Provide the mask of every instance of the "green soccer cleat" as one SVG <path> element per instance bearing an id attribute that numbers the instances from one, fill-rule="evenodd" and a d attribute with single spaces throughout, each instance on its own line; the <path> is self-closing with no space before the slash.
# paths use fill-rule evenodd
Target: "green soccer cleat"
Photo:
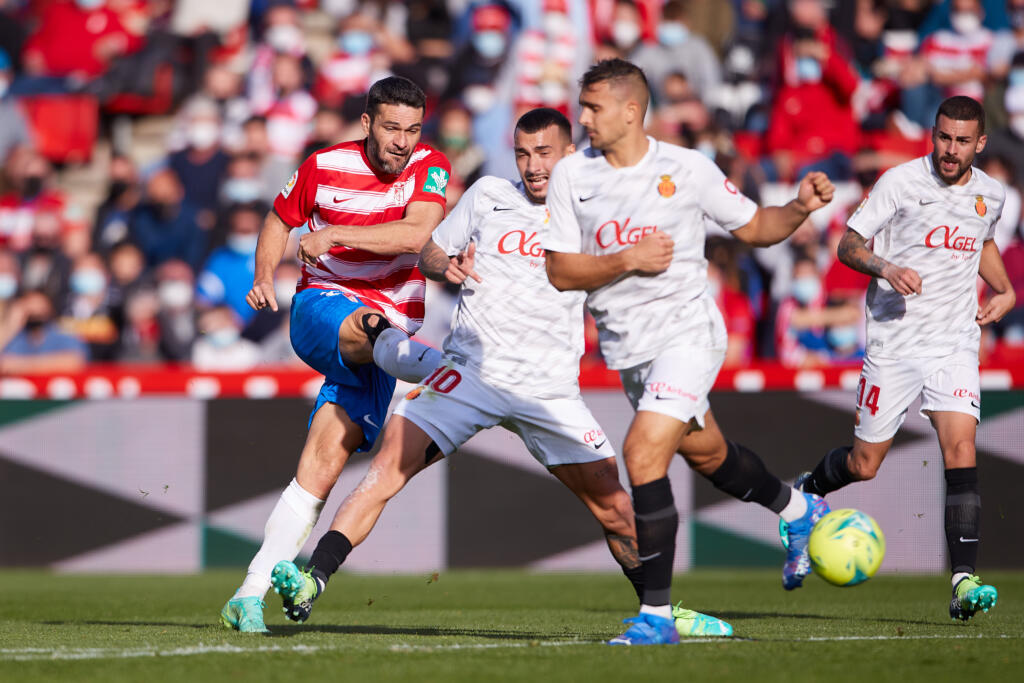
<path id="1" fill-rule="evenodd" d="M 269 633 L 263 618 L 263 609 L 266 604 L 258 597 L 245 597 L 243 598 L 232 598 L 225 605 L 220 614 L 221 623 L 226 627 L 245 633 Z"/>
<path id="2" fill-rule="evenodd" d="M 288 619 L 301 623 L 306 621 L 310 615 L 313 602 L 321 595 L 321 588 L 309 571 L 301 571 L 292 561 L 282 561 L 276 564 L 271 575 L 271 582 L 275 590 L 283 599 L 283 610 Z"/>
<path id="3" fill-rule="evenodd" d="M 974 574 L 960 580 L 953 589 L 953 595 L 949 609 L 951 618 L 955 620 L 967 621 L 979 611 L 988 612 L 990 608 L 994 607 L 998 598 L 998 590 L 992 585 L 982 584 L 981 579 Z"/>
<path id="4" fill-rule="evenodd" d="M 682 637 L 728 637 L 733 635 L 733 628 L 729 623 L 717 618 L 684 608 L 678 603 L 672 610 L 672 614 L 678 634 Z"/>

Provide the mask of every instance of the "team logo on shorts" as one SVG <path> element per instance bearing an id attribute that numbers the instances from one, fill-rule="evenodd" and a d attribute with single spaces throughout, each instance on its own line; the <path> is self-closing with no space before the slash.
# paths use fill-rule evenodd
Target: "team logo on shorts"
<path id="1" fill-rule="evenodd" d="M 660 182 L 657 187 L 657 189 L 660 195 L 667 198 L 673 196 L 676 191 L 676 185 L 672 182 L 670 174 L 660 175 Z"/>
<path id="2" fill-rule="evenodd" d="M 298 175 L 298 170 L 296 170 L 290 178 L 283 189 L 281 193 L 284 198 L 288 198 L 291 191 L 294 187 L 297 181 Z"/>
<path id="3" fill-rule="evenodd" d="M 985 203 L 983 195 L 977 195 L 975 202 L 975 208 L 976 212 L 980 217 L 984 217 L 987 213 L 987 207 Z"/>
<path id="4" fill-rule="evenodd" d="M 423 185 L 422 191 L 436 194 L 441 196 L 445 196 L 445 189 L 448 183 L 449 175 L 447 171 L 439 167 L 429 167 L 427 177 Z"/>
<path id="5" fill-rule="evenodd" d="M 411 401 L 417 398 L 425 388 L 421 385 L 414 388 L 408 392 L 405 396 L 405 400 Z"/>

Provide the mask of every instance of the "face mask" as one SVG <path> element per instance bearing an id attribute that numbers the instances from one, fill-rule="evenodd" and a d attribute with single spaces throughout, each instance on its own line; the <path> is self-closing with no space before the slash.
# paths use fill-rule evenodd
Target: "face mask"
<path id="1" fill-rule="evenodd" d="M 4 273 L 6 274 L 0 274 L 0 300 L 7 300 L 13 297 L 18 288 L 18 284 L 17 280 L 13 275 Z"/>
<path id="2" fill-rule="evenodd" d="M 1003 342 L 1008 345 L 1013 346 L 1024 346 L 1024 325 L 1011 325 L 1004 330 L 1003 337 Z"/>
<path id="3" fill-rule="evenodd" d="M 40 176 L 29 176 L 24 179 L 22 194 L 25 199 L 32 199 L 36 197 L 41 193 L 43 185 L 43 178 Z"/>
<path id="4" fill-rule="evenodd" d="M 639 39 L 641 34 L 641 30 L 639 25 L 631 21 L 621 21 L 613 23 L 611 35 L 613 41 L 616 46 L 623 50 L 631 48 Z"/>
<path id="5" fill-rule="evenodd" d="M 802 277 L 794 280 L 792 284 L 792 296 L 801 304 L 806 305 L 812 302 L 819 296 L 821 288 L 820 281 L 814 277 Z"/>
<path id="6" fill-rule="evenodd" d="M 274 287 L 275 297 L 280 308 L 290 308 L 292 298 L 296 291 L 297 283 L 293 280 L 275 280 Z"/>
<path id="7" fill-rule="evenodd" d="M 504 54 L 506 47 L 506 38 L 503 32 L 492 30 L 478 32 L 473 34 L 472 39 L 472 44 L 475 50 L 483 57 L 491 60 L 496 59 Z"/>
<path id="8" fill-rule="evenodd" d="M 76 4 L 79 8 L 87 11 L 95 9 L 103 5 L 107 0 L 76 0 Z"/>
<path id="9" fill-rule="evenodd" d="M 549 106 L 560 104 L 568 100 L 568 90 L 561 81 L 545 80 L 540 83 L 540 92 L 543 103 Z"/>
<path id="10" fill-rule="evenodd" d="M 822 72 L 820 63 L 812 57 L 802 57 L 797 59 L 796 66 L 796 70 L 798 78 L 801 82 L 810 83 L 816 83 L 821 80 Z"/>
<path id="11" fill-rule="evenodd" d="M 439 140 L 442 146 L 448 149 L 461 150 L 467 147 L 469 143 L 469 137 L 462 135 L 449 135 L 441 134 Z"/>
<path id="12" fill-rule="evenodd" d="M 216 123 L 210 122 L 192 124 L 187 131 L 187 137 L 190 144 L 193 148 L 204 150 L 213 147 L 218 141 L 220 134 L 220 127 Z"/>
<path id="13" fill-rule="evenodd" d="M 569 32 L 571 28 L 571 24 L 567 15 L 560 12 L 549 12 L 544 14 L 542 22 L 544 32 L 549 36 L 557 37 Z"/>
<path id="14" fill-rule="evenodd" d="M 160 284 L 157 291 L 158 297 L 160 301 L 166 308 L 173 309 L 182 309 L 187 307 L 192 303 L 193 297 L 193 291 L 191 286 L 186 282 L 178 280 L 168 280 Z"/>
<path id="15" fill-rule="evenodd" d="M 38 331 L 48 324 L 49 319 L 33 316 L 26 319 L 24 326 L 27 331 L 32 332 Z"/>
<path id="16" fill-rule="evenodd" d="M 1018 114 L 1012 116 L 1009 123 L 1009 127 L 1018 139 L 1024 140 L 1024 114 Z"/>
<path id="17" fill-rule="evenodd" d="M 227 237 L 226 242 L 229 248 L 239 254 L 249 255 L 255 253 L 258 241 L 258 235 L 242 235 L 232 234 Z"/>
<path id="18" fill-rule="evenodd" d="M 0 78 L 0 99 L 4 96 L 8 90 L 10 81 L 6 78 Z"/>
<path id="19" fill-rule="evenodd" d="M 265 35 L 265 41 L 275 52 L 295 55 L 304 53 L 303 44 L 303 37 L 300 29 L 294 25 L 288 24 L 279 24 L 269 28 Z"/>
<path id="20" fill-rule="evenodd" d="M 70 287 L 74 293 L 82 295 L 94 295 L 102 292 L 106 284 L 106 279 L 101 271 L 93 269 L 77 270 L 71 275 L 70 282 Z"/>
<path id="21" fill-rule="evenodd" d="M 1024 85 L 1024 68 L 1014 68 L 1009 72 L 1008 79 L 1008 85 L 1011 87 L 1020 86 Z"/>
<path id="22" fill-rule="evenodd" d="M 950 19 L 952 27 L 956 32 L 962 35 L 968 35 L 978 30 L 982 24 L 981 19 L 976 13 L 970 12 L 956 12 L 952 14 Z"/>
<path id="23" fill-rule="evenodd" d="M 1017 9 L 1009 12 L 1009 21 L 1011 26 L 1015 29 L 1024 29 L 1024 9 Z"/>
<path id="24" fill-rule="evenodd" d="M 243 204 L 253 202 L 260 199 L 262 186 L 258 180 L 247 178 L 231 178 L 226 181 L 222 187 L 221 194 L 225 202 L 229 204 L 238 203 Z"/>
<path id="25" fill-rule="evenodd" d="M 370 52 L 375 44 L 372 35 L 364 31 L 358 30 L 352 30 L 342 33 L 338 40 L 338 44 L 341 50 L 350 55 L 357 56 L 364 56 Z"/>
<path id="26" fill-rule="evenodd" d="M 845 348 L 856 345 L 858 338 L 858 328 L 855 326 L 839 326 L 829 328 L 826 333 L 826 341 L 834 348 Z"/>
<path id="27" fill-rule="evenodd" d="M 116 180 L 111 182 L 109 189 L 109 198 L 112 200 L 116 200 L 119 198 L 129 189 L 130 185 L 127 181 L 121 180 Z"/>
<path id="28" fill-rule="evenodd" d="M 206 337 L 210 341 L 212 345 L 219 348 L 223 348 L 228 346 L 235 342 L 239 337 L 239 331 L 232 328 L 224 328 L 207 333 Z"/>
<path id="29" fill-rule="evenodd" d="M 707 141 L 697 143 L 696 148 L 698 151 L 711 160 L 715 159 L 717 152 L 713 142 Z"/>
<path id="30" fill-rule="evenodd" d="M 667 47 L 673 47 L 683 44 L 688 40 L 690 32 L 686 26 L 678 22 L 667 22 L 660 25 L 658 29 L 658 38 L 660 43 Z"/>
<path id="31" fill-rule="evenodd" d="M 475 114 L 489 111 L 494 105 L 496 97 L 493 89 L 485 85 L 474 85 L 466 88 L 463 95 L 466 106 Z"/>

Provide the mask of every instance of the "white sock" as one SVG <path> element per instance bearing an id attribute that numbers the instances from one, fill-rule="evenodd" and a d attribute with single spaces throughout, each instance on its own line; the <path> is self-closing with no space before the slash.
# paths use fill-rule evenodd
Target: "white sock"
<path id="1" fill-rule="evenodd" d="M 969 578 L 970 574 L 963 572 L 959 572 L 952 575 L 951 582 L 953 587 L 955 588 L 961 579 Z"/>
<path id="2" fill-rule="evenodd" d="M 670 619 L 672 618 L 671 605 L 663 605 L 653 606 L 645 604 L 642 604 L 640 610 L 640 614 L 652 614 L 663 618 Z"/>
<path id="3" fill-rule="evenodd" d="M 418 383 L 432 372 L 440 363 L 442 355 L 438 350 L 412 340 L 403 332 L 396 328 L 388 328 L 381 333 L 374 344 L 373 351 L 374 362 L 387 373 L 401 380 L 412 383 Z"/>
<path id="4" fill-rule="evenodd" d="M 807 500 L 803 493 L 791 488 L 791 495 L 790 500 L 779 514 L 782 519 L 788 523 L 790 523 L 803 517 L 807 510 Z"/>
<path id="5" fill-rule="evenodd" d="M 325 501 L 317 498 L 299 485 L 294 477 L 281 496 L 267 520 L 263 544 L 249 565 L 246 577 L 241 587 L 236 592 L 235 597 L 263 597 L 271 585 L 270 578 L 273 567 L 280 561 L 294 559 L 307 539 L 318 520 Z"/>

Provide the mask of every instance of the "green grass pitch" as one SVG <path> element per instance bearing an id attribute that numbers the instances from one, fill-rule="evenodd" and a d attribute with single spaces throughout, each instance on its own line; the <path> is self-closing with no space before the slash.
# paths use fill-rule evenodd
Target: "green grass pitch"
<path id="1" fill-rule="evenodd" d="M 964 625 L 948 620 L 949 587 L 945 577 L 881 576 L 855 588 L 839 589 L 811 576 L 803 589 L 786 594 L 776 571 L 701 571 L 675 577 L 674 595 L 689 607 L 721 616 L 735 625 L 736 638 L 687 641 L 676 647 L 612 648 L 601 642 L 621 631 L 619 621 L 636 610 L 631 589 L 621 575 L 462 570 L 431 576 L 336 576 L 305 626 L 284 621 L 277 595 L 269 594 L 266 614 L 271 636 L 237 634 L 222 627 L 216 616 L 241 576 L 241 570 L 180 577 L 59 575 L 21 571 L 0 571 L 0 681 L 252 681 L 534 681 L 730 681 L 900 681 L 1023 681 L 1024 672 L 1024 573 L 987 573 L 983 577 L 1001 590 L 998 607 Z"/>

